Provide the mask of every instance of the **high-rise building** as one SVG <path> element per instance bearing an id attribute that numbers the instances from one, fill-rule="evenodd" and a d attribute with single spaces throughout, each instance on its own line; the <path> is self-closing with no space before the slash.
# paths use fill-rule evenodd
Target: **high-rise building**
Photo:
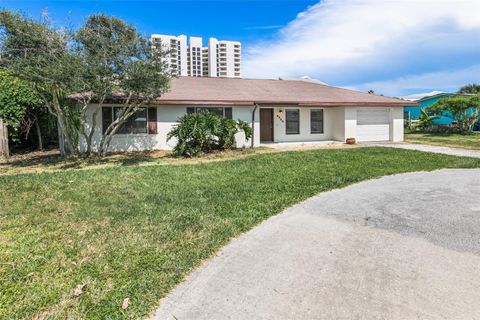
<path id="1" fill-rule="evenodd" d="M 231 77 L 241 78 L 241 43 L 234 41 L 220 41 L 214 38 L 210 38 L 206 47 L 203 46 L 201 37 L 190 37 L 187 45 L 187 37 L 183 35 L 176 36 L 155 34 L 151 36 L 151 41 L 154 46 L 164 52 L 168 66 L 173 73 L 180 76 Z"/>
<path id="2" fill-rule="evenodd" d="M 177 75 L 184 76 L 189 75 L 189 66 L 190 64 L 188 60 L 189 52 L 187 44 L 187 37 L 184 35 L 175 36 L 165 35 L 151 35 L 151 41 L 152 45 L 163 52 L 167 58 L 167 63 L 170 70 Z"/>

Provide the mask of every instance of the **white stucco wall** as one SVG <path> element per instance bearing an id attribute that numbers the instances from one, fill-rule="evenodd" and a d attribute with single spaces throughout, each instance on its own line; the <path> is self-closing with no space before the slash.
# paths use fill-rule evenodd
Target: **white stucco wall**
<path id="1" fill-rule="evenodd" d="M 332 136 L 332 140 L 341 141 L 345 141 L 345 108 L 343 107 L 340 107 L 336 108 L 331 108 L 332 133 L 331 136 Z"/>
<path id="2" fill-rule="evenodd" d="M 177 122 L 177 119 L 186 113 L 187 107 L 195 107 L 193 106 L 162 105 L 157 107 L 157 134 L 117 134 L 113 137 L 108 152 L 129 151 L 158 150 L 169 150 L 173 148 L 176 142 L 174 139 L 167 141 L 167 134 Z M 90 125 L 93 113 L 97 110 L 95 132 L 92 139 L 92 147 L 93 151 L 97 151 L 102 138 L 102 114 L 97 104 L 91 104 L 87 112 L 87 119 Z M 239 119 L 251 124 L 253 107 L 251 106 L 232 106 L 232 118 L 236 120 Z M 258 146 L 260 143 L 259 135 L 260 131 L 259 120 L 259 112 L 257 108 L 255 119 L 255 134 L 254 145 Z M 79 141 L 80 149 L 82 152 L 86 149 L 84 137 L 80 136 Z M 239 147 L 250 147 L 250 141 L 237 141 Z M 114 105 L 104 105 L 108 107 Z"/>
<path id="3" fill-rule="evenodd" d="M 297 142 L 334 140 L 343 142 L 350 137 L 357 138 L 357 110 L 364 107 L 327 107 L 323 108 L 313 107 L 284 107 L 278 106 L 274 108 L 274 142 Z M 157 107 L 157 134 L 118 134 L 113 137 L 109 150 L 113 152 L 122 151 L 165 150 L 171 150 L 177 141 L 173 140 L 167 141 L 167 134 L 176 123 L 177 119 L 186 113 L 187 107 L 195 106 L 185 106 L 166 105 Z M 399 107 L 388 108 L 390 119 L 390 141 L 403 141 L 403 108 Z M 298 109 L 300 113 L 300 133 L 287 135 L 285 128 L 285 109 Z M 324 134 L 312 134 L 310 127 L 310 109 L 324 109 Z M 251 124 L 253 106 L 232 106 L 232 117 L 235 121 L 239 119 Z M 97 151 L 102 137 L 102 115 L 100 110 L 96 116 L 96 127 L 92 145 L 92 150 Z M 260 146 L 260 108 L 256 109 L 255 120 L 254 146 Z M 237 147 L 250 147 L 250 141 L 245 141 L 240 133 L 237 137 Z M 97 105 L 90 105 L 86 117 L 90 119 L 95 110 L 99 109 Z M 81 151 L 85 150 L 84 136 L 80 136 L 80 147 Z"/>
<path id="4" fill-rule="evenodd" d="M 366 109 L 379 108 L 388 110 L 390 119 L 390 141 L 403 141 L 403 108 L 399 107 L 386 108 L 384 107 L 354 107 L 350 106 L 340 107 L 327 107 L 323 108 L 317 107 L 303 107 L 281 106 L 271 107 L 274 111 L 274 142 L 298 142 L 334 140 L 344 142 L 348 138 L 357 138 L 357 111 Z M 300 134 L 286 134 L 285 121 L 285 109 L 299 110 L 300 122 Z M 312 109 L 324 109 L 324 134 L 312 134 L 310 126 L 310 113 Z"/>
<path id="5" fill-rule="evenodd" d="M 315 141 L 319 141 L 332 140 L 335 124 L 335 120 L 337 116 L 333 108 L 305 107 L 291 107 L 274 107 L 274 142 L 292 142 Z M 286 110 L 299 110 L 300 126 L 299 134 L 286 134 L 286 125 L 285 120 Z M 312 109 L 323 109 L 324 115 L 324 133 L 316 133 L 312 134 L 311 131 L 310 115 Z"/>
<path id="6" fill-rule="evenodd" d="M 343 141 L 344 143 L 347 138 L 356 138 L 357 136 L 356 132 L 357 122 L 357 108 L 355 107 L 344 107 L 345 130 L 345 134 L 342 143 Z"/>
<path id="7" fill-rule="evenodd" d="M 404 118 L 403 108 L 395 107 L 397 108 L 390 108 L 390 140 L 394 142 L 400 142 L 404 140 Z"/>
<path id="8" fill-rule="evenodd" d="M 237 107 L 232 107 L 232 119 L 245 121 L 251 125 L 252 121 L 252 114 L 255 107 L 245 106 L 241 106 Z M 255 112 L 255 117 L 254 140 L 254 146 L 260 146 L 260 136 L 259 109 L 257 108 Z M 243 143 L 240 143 L 239 147 L 243 146 L 247 147 L 251 147 L 251 142 L 252 141 L 248 140 Z M 241 141 L 237 141 L 237 143 L 239 142 Z"/>

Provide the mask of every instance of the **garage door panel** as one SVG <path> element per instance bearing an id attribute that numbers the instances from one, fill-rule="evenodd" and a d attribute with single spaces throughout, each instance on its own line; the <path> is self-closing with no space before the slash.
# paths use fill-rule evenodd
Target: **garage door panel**
<path id="1" fill-rule="evenodd" d="M 389 140 L 390 136 L 390 128 L 389 113 L 388 109 L 381 108 L 383 109 L 371 109 L 357 110 L 357 141 L 385 141 Z"/>
<path id="2" fill-rule="evenodd" d="M 357 124 L 362 125 L 383 124 L 389 124 L 389 115 L 388 111 L 384 109 L 379 109 L 381 110 L 361 110 L 357 111 Z"/>

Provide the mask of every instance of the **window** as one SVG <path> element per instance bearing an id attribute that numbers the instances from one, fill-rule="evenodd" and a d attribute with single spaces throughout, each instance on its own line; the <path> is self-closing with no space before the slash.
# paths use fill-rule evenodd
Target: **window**
<path id="1" fill-rule="evenodd" d="M 218 116 L 223 117 L 230 119 L 232 119 L 232 108 L 228 107 L 195 107 L 187 107 L 187 113 L 196 113 L 204 111 L 207 111 Z"/>
<path id="2" fill-rule="evenodd" d="M 147 118 L 146 109 L 140 109 L 133 115 L 127 119 L 117 131 L 118 134 L 134 134 L 147 133 Z M 114 120 L 120 117 L 123 113 L 123 108 L 119 107 L 114 107 L 114 113 L 113 111 Z"/>
<path id="3" fill-rule="evenodd" d="M 284 112 L 286 112 L 286 134 L 298 134 L 300 133 L 299 126 L 299 110 L 297 109 L 288 109 Z"/>
<path id="4" fill-rule="evenodd" d="M 224 116 L 229 119 L 232 119 L 232 108 L 224 108 Z"/>
<path id="5" fill-rule="evenodd" d="M 311 133 L 314 134 L 319 134 L 324 133 L 323 116 L 323 110 L 321 109 L 312 109 L 310 113 Z"/>
<path id="6" fill-rule="evenodd" d="M 198 112 L 207 111 L 218 116 L 223 117 L 224 115 L 224 108 L 218 107 L 197 107 L 196 110 L 197 114 Z"/>
<path id="7" fill-rule="evenodd" d="M 116 134 L 157 134 L 156 121 L 157 123 L 156 114 L 156 108 L 141 108 L 133 115 L 126 120 L 117 131 Z M 113 121 L 117 119 L 122 115 L 123 111 L 123 107 L 102 107 L 102 117 L 103 133 L 105 133 L 107 128 Z"/>

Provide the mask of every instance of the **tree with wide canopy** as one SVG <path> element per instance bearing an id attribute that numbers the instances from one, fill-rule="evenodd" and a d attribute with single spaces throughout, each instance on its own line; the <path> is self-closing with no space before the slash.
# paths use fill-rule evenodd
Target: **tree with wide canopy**
<path id="1" fill-rule="evenodd" d="M 26 81 L 34 87 L 42 100 L 42 103 L 57 119 L 62 154 L 77 154 L 79 150 L 79 136 L 84 138 L 87 156 L 92 152 L 91 141 L 96 127 L 95 118 L 102 105 L 114 95 L 121 108 L 121 114 L 109 126 L 104 134 L 98 150 L 101 155 L 105 154 L 113 137 L 120 127 L 141 108 L 145 106 L 168 90 L 170 78 L 162 54 L 162 50 L 157 50 L 132 26 L 119 19 L 102 14 L 90 16 L 77 31 L 54 27 L 48 18 L 38 21 L 11 11 L 0 11 L 1 51 L 1 65 L 14 75 Z M 91 126 L 87 123 L 87 110 L 92 103 L 99 105 L 92 115 Z M 70 97 L 75 97 L 75 104 L 71 101 Z"/>

